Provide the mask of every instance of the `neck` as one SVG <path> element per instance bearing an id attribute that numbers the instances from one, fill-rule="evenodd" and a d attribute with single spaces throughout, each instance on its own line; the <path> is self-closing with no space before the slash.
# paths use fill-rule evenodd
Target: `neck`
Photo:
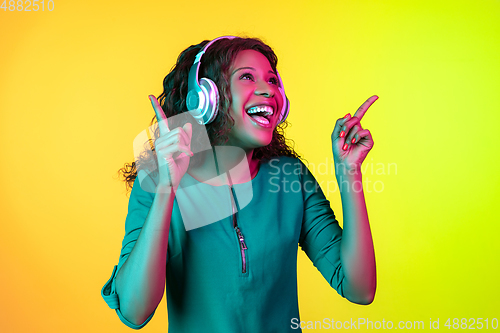
<path id="1" fill-rule="evenodd" d="M 238 147 L 226 146 L 216 146 L 214 155 L 214 149 L 201 152 L 201 163 L 197 166 L 189 169 L 188 172 L 192 177 L 201 182 L 216 186 L 244 183 L 249 181 L 255 177 L 258 173 L 259 161 L 253 159 L 253 149 L 245 151 Z M 230 177 L 227 177 L 228 172 Z"/>

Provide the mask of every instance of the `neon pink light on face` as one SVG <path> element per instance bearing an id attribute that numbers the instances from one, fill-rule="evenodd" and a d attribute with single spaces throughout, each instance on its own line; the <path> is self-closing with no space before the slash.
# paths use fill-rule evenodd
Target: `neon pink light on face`
<path id="1" fill-rule="evenodd" d="M 283 103 L 282 97 L 278 89 L 278 79 L 269 62 L 265 56 L 259 52 L 254 50 L 244 50 L 238 54 L 231 69 L 230 87 L 232 98 L 232 103 L 229 111 L 235 122 L 235 124 L 229 135 L 228 145 L 240 147 L 247 151 L 256 148 L 266 146 L 271 142 L 273 130 L 276 126 Z M 250 116 L 247 112 L 250 108 L 255 106 L 266 106 L 273 109 L 273 114 L 267 117 L 269 124 L 262 124 Z"/>

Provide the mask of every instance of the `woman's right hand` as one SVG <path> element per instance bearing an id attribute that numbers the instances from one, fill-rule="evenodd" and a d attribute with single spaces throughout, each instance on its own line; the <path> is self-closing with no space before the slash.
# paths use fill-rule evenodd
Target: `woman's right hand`
<path id="1" fill-rule="evenodd" d="M 182 128 L 180 127 L 170 130 L 168 126 L 167 119 L 158 101 L 153 95 L 148 95 L 155 111 L 158 122 L 159 130 L 160 134 L 159 138 L 155 140 L 155 149 L 157 157 L 159 173 L 159 183 L 157 189 L 173 187 L 176 190 L 189 165 L 190 157 L 194 156 L 191 150 L 192 126 L 190 123 L 186 123 Z"/>

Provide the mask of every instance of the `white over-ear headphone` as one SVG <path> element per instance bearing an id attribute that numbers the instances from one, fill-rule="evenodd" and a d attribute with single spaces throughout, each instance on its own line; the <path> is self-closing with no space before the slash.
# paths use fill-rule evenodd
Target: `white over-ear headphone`
<path id="1" fill-rule="evenodd" d="M 187 108 L 198 123 L 204 125 L 208 124 L 214 120 L 218 112 L 219 95 L 217 87 L 213 81 L 207 78 L 198 79 L 198 75 L 202 57 L 210 45 L 211 45 L 216 41 L 222 39 L 233 39 L 237 37 L 233 36 L 223 36 L 215 39 L 206 44 L 202 50 L 196 55 L 195 60 L 189 72 L 188 81 L 188 92 L 186 100 Z M 276 72 L 278 78 L 279 84 L 278 88 L 283 98 L 283 106 L 279 116 L 279 123 L 283 122 L 289 114 L 289 102 L 285 94 L 282 81 L 278 72 Z"/>

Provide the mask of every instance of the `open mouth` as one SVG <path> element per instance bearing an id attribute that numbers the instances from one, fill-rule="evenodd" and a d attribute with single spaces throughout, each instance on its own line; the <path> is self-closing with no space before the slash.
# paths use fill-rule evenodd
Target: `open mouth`
<path id="1" fill-rule="evenodd" d="M 258 123 L 264 125 L 269 125 L 270 123 L 271 118 L 274 112 L 273 108 L 272 106 L 264 105 L 258 105 L 260 106 L 255 106 L 250 108 L 246 111 L 249 116 Z"/>

